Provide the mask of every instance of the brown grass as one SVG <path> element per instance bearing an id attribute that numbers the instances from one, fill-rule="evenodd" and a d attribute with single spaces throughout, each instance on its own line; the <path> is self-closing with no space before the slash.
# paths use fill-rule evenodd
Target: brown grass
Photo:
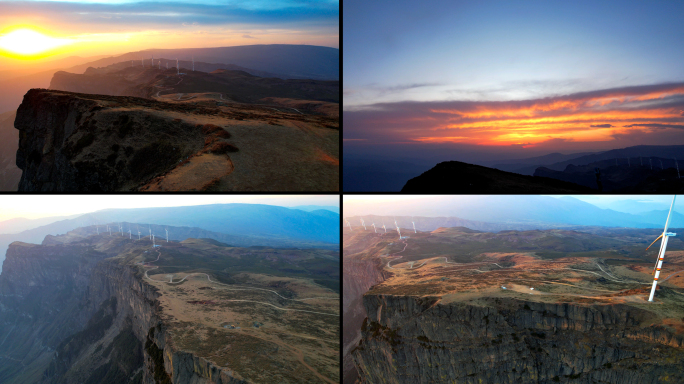
<path id="1" fill-rule="evenodd" d="M 231 144 L 226 142 L 218 142 L 216 143 L 215 143 L 209 148 L 206 151 L 211 153 L 220 154 L 238 152 L 239 150 L 238 148 Z"/>

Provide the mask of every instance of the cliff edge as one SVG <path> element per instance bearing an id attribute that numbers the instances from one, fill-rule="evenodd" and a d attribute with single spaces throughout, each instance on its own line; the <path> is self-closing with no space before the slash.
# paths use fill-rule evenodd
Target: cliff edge
<path id="1" fill-rule="evenodd" d="M 59 191 L 82 192 L 115 191 L 177 191 L 198 190 L 231 191 L 254 190 L 264 191 L 335 190 L 339 189 L 338 130 L 328 127 L 335 123 L 332 117 L 275 113 L 269 108 L 236 104 L 232 106 L 220 106 L 205 104 L 163 102 L 136 97 L 81 94 L 54 90 L 32 89 L 26 94 L 17 114 L 14 125 L 19 131 L 19 145 L 15 163 L 23 171 L 18 191 Z"/>

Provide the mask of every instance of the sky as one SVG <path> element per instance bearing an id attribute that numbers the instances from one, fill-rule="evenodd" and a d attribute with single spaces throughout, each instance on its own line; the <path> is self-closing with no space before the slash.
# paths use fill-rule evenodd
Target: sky
<path id="1" fill-rule="evenodd" d="M 339 2 L 335 0 L 160 0 L 137 1 L 125 0 L 63 1 L 0 1 L 0 49 L 3 45 L 1 37 L 15 30 L 27 28 L 45 35 L 61 46 L 47 52 L 47 56 L 61 57 L 74 55 L 86 57 L 100 55 L 109 55 L 153 48 L 194 48 L 262 44 L 304 44 L 335 47 L 339 47 Z M 4 56 L 13 56 L 11 52 L 3 51 Z"/>
<path id="2" fill-rule="evenodd" d="M 669 210 L 673 197 L 672 195 L 540 195 L 557 199 L 569 197 L 591 204 L 602 209 L 608 209 L 633 214 L 654 210 Z M 451 197 L 446 195 L 343 195 L 343 216 L 350 216 L 360 214 L 357 208 L 365 210 L 369 207 L 375 207 L 381 210 L 388 205 L 400 210 L 404 207 L 410 207 L 420 212 L 422 207 L 427 207 L 438 198 Z M 684 213 L 684 200 L 679 196 L 679 201 L 675 200 L 674 211 Z M 477 196 L 455 195 L 450 198 L 456 205 L 460 201 L 464 201 Z M 491 196 L 478 196 L 485 199 L 497 200 L 499 196 L 493 195 Z M 448 215 L 446 210 L 438 214 L 426 216 L 439 216 Z M 384 214 L 379 210 L 378 212 L 366 212 L 366 214 Z"/>
<path id="3" fill-rule="evenodd" d="M 418 158 L 439 151 L 486 153 L 490 157 L 531 157 L 553 152 L 569 153 L 606 150 L 642 144 L 655 145 L 684 144 L 684 52 L 683 3 L 668 1 L 433 1 L 428 4 L 414 1 L 372 1 L 349 0 L 344 7 L 343 87 L 344 153 L 355 157 L 392 156 L 409 153 Z"/>
<path id="4" fill-rule="evenodd" d="M 44 217 L 65 216 L 92 212 L 105 209 L 127 208 L 164 207 L 239 203 L 260 204 L 283 206 L 287 207 L 305 205 L 339 206 L 339 197 L 334 195 L 283 195 L 279 196 L 259 195 L 251 196 L 245 195 L 87 195 L 4 195 L 0 207 L 0 221 L 16 218 L 36 219 Z"/>

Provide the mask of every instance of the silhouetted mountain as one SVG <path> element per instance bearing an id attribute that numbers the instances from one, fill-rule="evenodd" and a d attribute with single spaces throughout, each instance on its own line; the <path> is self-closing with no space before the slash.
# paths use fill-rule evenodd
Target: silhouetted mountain
<path id="1" fill-rule="evenodd" d="M 268 97 L 325 101 L 335 103 L 339 103 L 339 81 L 328 81 L 293 79 L 285 80 L 273 77 L 259 77 L 241 70 L 218 69 L 210 73 L 181 68 L 182 75 L 177 75 L 177 70 L 153 67 L 129 66 L 118 70 L 102 71 L 90 68 L 83 75 L 64 72 L 57 72 L 51 81 L 50 88 L 63 91 L 118 96 L 133 96 L 153 98 L 170 94 L 186 94 L 215 92 L 221 95 L 219 100 L 253 103 Z"/>
<path id="2" fill-rule="evenodd" d="M 409 193 L 548 193 L 591 192 L 589 188 L 575 184 L 544 177 L 529 176 L 506 172 L 491 168 L 454 161 L 438 163 L 435 167 L 420 175 L 409 180 L 400 192 Z"/>
<path id="3" fill-rule="evenodd" d="M 563 171 L 569 165 L 581 166 L 601 161 L 610 161 L 614 164 L 617 159 L 618 165 L 628 166 L 628 164 L 634 165 L 640 163 L 640 156 L 646 165 L 648 158 L 653 158 L 653 167 L 660 167 L 660 163 L 656 163 L 656 158 L 663 159 L 663 167 L 673 166 L 675 157 L 681 156 L 684 151 L 684 146 L 680 145 L 674 146 L 636 146 L 600 152 L 588 153 L 580 153 L 564 155 L 557 153 L 532 158 L 495 162 L 494 168 L 526 175 L 533 175 L 537 168 L 544 167 L 557 171 Z"/>
<path id="4" fill-rule="evenodd" d="M 540 167 L 535 171 L 534 176 L 552 178 L 581 185 L 591 188 L 599 189 L 604 192 L 627 193 L 678 193 L 684 190 L 684 180 L 680 176 L 673 159 L 649 158 L 643 163 L 638 160 L 630 166 L 626 164 L 617 165 L 616 159 L 604 160 L 584 165 L 567 165 L 563 171 L 557 171 L 544 167 Z M 669 164 L 670 168 L 660 169 L 659 164 Z"/>
<path id="5" fill-rule="evenodd" d="M 124 61 L 138 61 L 161 57 L 181 60 L 186 68 L 190 68 L 191 58 L 199 62 L 231 64 L 243 67 L 276 74 L 288 78 L 327 80 L 339 80 L 339 49 L 319 46 L 297 45 L 276 45 L 253 45 L 229 47 L 178 49 L 153 49 L 128 53 L 98 60 L 70 68 L 68 72 L 81 73 L 89 67 L 103 67 Z"/>
<path id="6" fill-rule="evenodd" d="M 591 152 L 567 154 L 556 153 L 558 152 L 530 158 L 503 160 L 482 163 L 482 165 L 489 166 L 500 170 L 517 173 L 525 175 L 532 175 L 537 167 L 545 166 L 587 155 L 596 154 Z"/>

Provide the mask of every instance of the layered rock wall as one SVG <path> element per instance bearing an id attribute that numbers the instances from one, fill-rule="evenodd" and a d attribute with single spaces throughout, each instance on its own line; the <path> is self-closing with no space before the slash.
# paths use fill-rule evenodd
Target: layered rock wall
<path id="1" fill-rule="evenodd" d="M 660 324 L 652 312 L 629 305 L 594 305 L 528 302 L 510 298 L 484 298 L 476 301 L 443 303 L 436 297 L 390 296 L 367 293 L 363 300 L 368 316 L 362 326 L 362 340 L 352 354 L 363 382 L 372 383 L 554 383 L 561 382 L 584 383 L 684 383 L 684 372 L 681 368 L 684 357 L 684 336 L 673 329 Z"/>

